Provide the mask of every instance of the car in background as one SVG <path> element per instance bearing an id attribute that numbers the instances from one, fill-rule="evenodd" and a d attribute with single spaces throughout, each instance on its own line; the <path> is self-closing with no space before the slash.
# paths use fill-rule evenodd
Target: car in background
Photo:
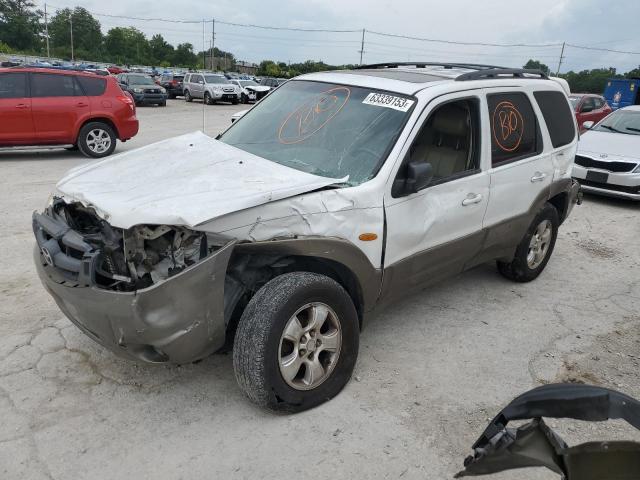
<path id="1" fill-rule="evenodd" d="M 126 73 L 129 71 L 125 69 L 125 68 L 113 65 L 106 68 L 112 75 L 117 75 L 122 73 Z"/>
<path id="2" fill-rule="evenodd" d="M 640 201 L 640 106 L 629 106 L 615 111 L 595 125 L 589 121 L 583 125 L 588 131 L 582 135 L 579 143 L 572 176 L 581 184 L 584 191 L 602 195 L 622 198 Z"/>
<path id="3" fill-rule="evenodd" d="M 165 89 L 154 82 L 152 78 L 145 74 L 133 73 L 122 73 L 117 76 L 118 82 L 123 90 L 129 92 L 132 96 L 136 105 L 144 105 L 155 104 L 161 106 L 166 106 L 167 93 Z"/>
<path id="4" fill-rule="evenodd" d="M 236 85 L 241 89 L 241 102 L 245 104 L 249 103 L 251 101 L 257 101 L 267 95 L 271 89 L 271 87 L 260 85 L 252 80 L 234 79 L 230 82 Z"/>
<path id="5" fill-rule="evenodd" d="M 158 80 L 158 84 L 166 90 L 168 98 L 173 99 L 184 94 L 183 88 L 184 74 L 163 73 Z"/>
<path id="6" fill-rule="evenodd" d="M 570 94 L 569 99 L 571 105 L 575 112 L 578 125 L 581 131 L 585 131 L 582 127 L 583 123 L 589 121 L 594 123 L 597 123 L 613 111 L 603 96 L 592 94 Z"/>
<path id="7" fill-rule="evenodd" d="M 232 83 L 223 75 L 203 73 L 189 73 L 185 75 L 183 86 L 185 101 L 190 103 L 194 99 L 203 99 L 204 103 L 210 105 L 220 101 L 230 102 L 235 105 L 239 103 L 241 96 L 241 92 L 240 87 Z"/>
<path id="8" fill-rule="evenodd" d="M 273 77 L 263 77 L 260 81 L 260 85 L 267 86 L 273 89 L 277 88 L 278 87 L 280 83 L 278 79 Z"/>
<path id="9" fill-rule="evenodd" d="M 110 155 L 115 149 L 117 140 L 126 141 L 137 134 L 139 126 L 133 99 L 120 88 L 115 78 L 98 76 L 93 73 L 56 69 L 14 67 L 0 70 L 0 147 L 45 147 L 57 146 L 79 150 L 88 157 L 101 158 Z"/>

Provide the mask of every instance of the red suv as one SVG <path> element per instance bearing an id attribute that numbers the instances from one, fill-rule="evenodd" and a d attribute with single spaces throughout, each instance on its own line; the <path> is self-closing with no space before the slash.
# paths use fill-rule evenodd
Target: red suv
<path id="1" fill-rule="evenodd" d="M 575 112 L 578 126 L 581 132 L 585 130 L 582 126 L 584 122 L 591 121 L 595 124 L 611 113 L 612 111 L 605 98 L 599 95 L 591 94 L 571 94 L 569 99 Z"/>
<path id="2" fill-rule="evenodd" d="M 83 72 L 36 68 L 0 68 L 0 147 L 17 146 L 48 146 L 57 145 L 71 148 L 76 147 L 86 156 L 97 158 L 108 156 L 115 150 L 117 139 L 125 141 L 136 135 L 139 127 L 134 103 L 131 96 L 122 91 L 114 77 L 106 77 Z"/>

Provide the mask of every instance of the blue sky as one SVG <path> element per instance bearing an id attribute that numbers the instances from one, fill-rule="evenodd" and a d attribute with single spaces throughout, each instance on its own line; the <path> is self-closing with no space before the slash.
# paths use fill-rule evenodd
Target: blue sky
<path id="1" fill-rule="evenodd" d="M 218 0 L 214 3 L 170 0 L 148 0 L 132 2 L 127 0 L 84 0 L 81 4 L 91 12 L 140 17 L 154 17 L 178 19 L 215 19 L 233 22 L 298 28 L 361 29 L 437 39 L 472 42 L 499 43 L 556 44 L 565 41 L 573 44 L 640 52 L 640 38 L 635 34 L 640 13 L 640 3 L 636 0 L 451 0 L 447 1 L 419 0 L 372 1 L 368 0 Z M 307 59 L 322 60 L 333 64 L 358 63 L 361 33 L 311 33 L 267 30 L 237 27 L 216 23 L 216 46 L 235 53 L 238 58 L 250 61 L 266 59 L 296 62 Z M 451 45 L 384 37 L 366 33 L 364 62 L 432 60 L 486 63 L 518 67 L 529 58 L 537 58 L 556 70 L 560 53 L 560 46 L 515 48 Z M 207 22 L 204 43 L 201 25 L 123 20 L 96 15 L 106 32 L 110 27 L 133 25 L 149 35 L 159 32 L 171 43 L 192 42 L 197 50 L 208 47 L 211 36 L 211 23 Z M 561 71 L 610 66 L 626 71 L 640 65 L 640 56 L 583 50 L 567 47 Z M 73 1 L 55 0 L 55 7 L 73 7 L 79 3 Z"/>

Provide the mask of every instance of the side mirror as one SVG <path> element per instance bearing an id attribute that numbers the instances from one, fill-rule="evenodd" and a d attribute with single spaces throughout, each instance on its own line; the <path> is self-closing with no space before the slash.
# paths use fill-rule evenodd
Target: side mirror
<path id="1" fill-rule="evenodd" d="M 428 186 L 433 178 L 434 174 L 432 165 L 429 163 L 415 161 L 407 163 L 407 176 L 405 182 L 405 189 L 407 193 L 415 193 L 422 190 Z"/>
<path id="2" fill-rule="evenodd" d="M 594 125 L 594 122 L 592 121 L 586 121 L 582 123 L 582 128 L 587 130 L 591 129 Z"/>
<path id="3" fill-rule="evenodd" d="M 202 85 L 205 83 L 201 80 L 197 82 L 199 83 L 198 84 Z"/>
<path id="4" fill-rule="evenodd" d="M 581 113 L 588 113 L 594 110 L 594 106 L 592 105 L 583 105 L 581 108 Z"/>

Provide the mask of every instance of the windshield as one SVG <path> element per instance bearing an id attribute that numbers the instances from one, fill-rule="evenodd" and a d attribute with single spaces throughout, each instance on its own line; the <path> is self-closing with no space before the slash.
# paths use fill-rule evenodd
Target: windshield
<path id="1" fill-rule="evenodd" d="M 640 133 L 640 111 L 618 110 L 611 114 L 595 127 L 593 130 L 620 133 L 639 135 Z"/>
<path id="2" fill-rule="evenodd" d="M 274 162 L 317 175 L 333 178 L 347 178 L 348 185 L 356 185 L 371 179 L 377 172 L 385 158 L 386 153 L 399 134 L 415 102 L 410 98 L 393 93 L 383 93 L 363 88 L 308 81 L 291 81 L 265 98 L 221 136 L 221 141 Z"/>
<path id="3" fill-rule="evenodd" d="M 240 83 L 243 87 L 250 86 L 254 86 L 259 84 L 253 81 L 249 80 L 250 81 L 240 81 Z"/>
<path id="4" fill-rule="evenodd" d="M 128 81 L 132 84 L 137 85 L 155 85 L 154 81 L 149 77 L 140 75 L 141 76 L 130 76 Z"/>
<path id="5" fill-rule="evenodd" d="M 579 105 L 581 98 L 581 97 L 570 96 L 569 99 L 569 101 L 573 110 L 576 110 L 578 105 Z"/>
<path id="6" fill-rule="evenodd" d="M 205 78 L 205 82 L 211 84 L 225 84 L 229 83 L 227 79 L 224 77 L 217 75 L 205 75 L 204 78 Z"/>

